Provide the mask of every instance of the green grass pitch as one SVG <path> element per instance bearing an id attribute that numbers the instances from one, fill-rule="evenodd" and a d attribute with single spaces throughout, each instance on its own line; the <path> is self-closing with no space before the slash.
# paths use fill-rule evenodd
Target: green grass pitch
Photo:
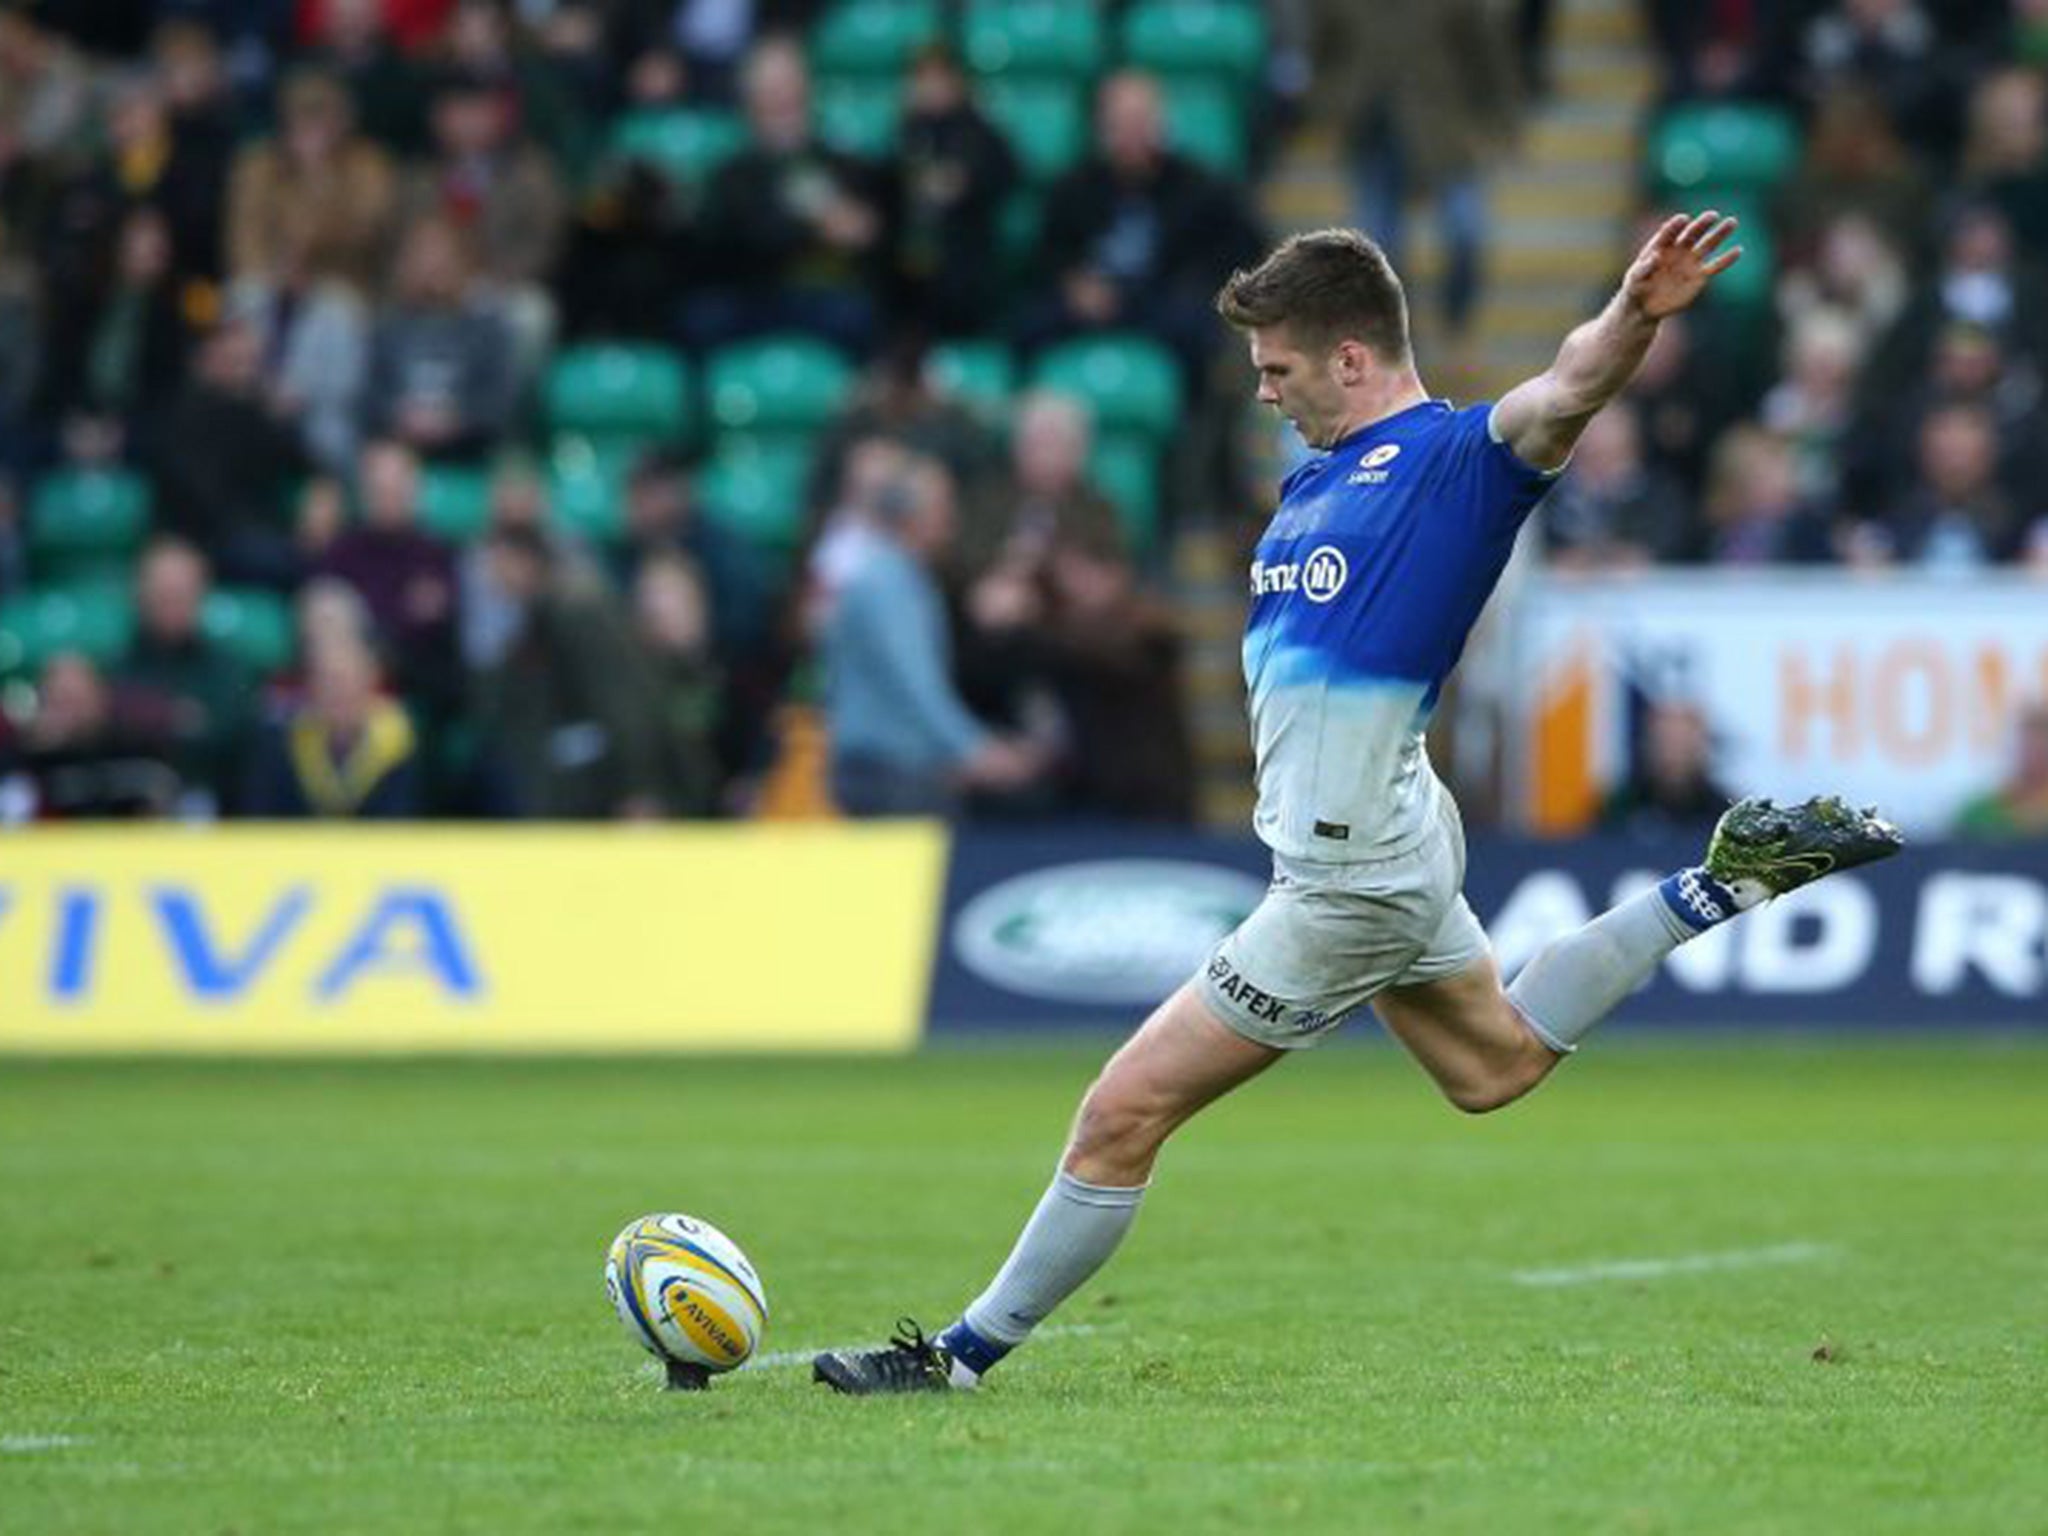
<path id="1" fill-rule="evenodd" d="M 738 1533 L 1577 1532 L 1987 1533 L 2048 1531 L 2048 1048 L 2015 1042 L 1665 1044 L 1601 1041 L 1531 1100 L 1495 1118 L 1457 1117 L 1393 1050 L 1339 1045 L 1286 1065 L 1200 1119 L 1173 1147 L 1120 1260 L 975 1397 L 846 1401 L 814 1388 L 789 1352 L 876 1336 L 904 1310 L 938 1326 L 992 1268 L 1043 1185 L 1066 1114 L 1103 1047 L 1070 1043 L 933 1050 L 911 1060 L 323 1063 L 10 1063 L 0 1066 L 0 1531 L 144 1533 L 719 1531 Z M 602 1249 L 627 1218 L 684 1209 L 724 1224 L 762 1267 L 773 1308 L 766 1361 L 700 1395 L 664 1394 L 602 1299 Z"/>

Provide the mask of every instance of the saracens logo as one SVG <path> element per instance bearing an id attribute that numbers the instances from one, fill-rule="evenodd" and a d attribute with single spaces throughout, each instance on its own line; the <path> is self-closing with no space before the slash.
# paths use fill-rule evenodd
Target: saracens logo
<path id="1" fill-rule="evenodd" d="M 1250 568 L 1251 593 L 1256 596 L 1299 592 L 1310 601 L 1319 604 L 1328 603 L 1340 593 L 1348 578 L 1348 561 L 1337 546 L 1325 544 L 1314 549 L 1304 561 L 1275 562 L 1255 561 Z"/>

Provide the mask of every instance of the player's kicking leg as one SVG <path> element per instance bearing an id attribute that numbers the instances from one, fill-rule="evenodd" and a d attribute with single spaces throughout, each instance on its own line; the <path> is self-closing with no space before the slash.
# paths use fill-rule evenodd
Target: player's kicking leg
<path id="1" fill-rule="evenodd" d="M 1163 1003 L 1110 1060 L 1084 1098 L 1057 1173 L 997 1277 L 953 1326 L 929 1340 L 907 1319 L 889 1345 L 877 1350 L 825 1351 L 814 1360 L 814 1378 L 840 1391 L 858 1395 L 970 1386 L 1107 1261 L 1131 1225 L 1159 1149 L 1174 1130 L 1207 1104 L 1266 1069 L 1286 1053 L 1247 1039 L 1218 1021 L 1192 981 Z"/>
<path id="2" fill-rule="evenodd" d="M 1453 972 L 1379 990 L 1373 1006 L 1459 1107 L 1477 1112 L 1501 1106 L 1528 1092 L 1676 946 L 1752 906 L 1830 873 L 1898 852 L 1903 839 L 1889 823 L 1828 797 L 1781 810 L 1766 800 L 1743 800 L 1721 817 L 1703 865 L 1684 870 L 1545 948 L 1505 990 L 1491 956 L 1483 952 Z M 1109 1063 L 1085 1099 L 1059 1172 L 992 1285 L 934 1341 L 908 1323 L 885 1349 L 823 1352 L 814 1360 L 814 1377 L 842 1392 L 860 1394 L 970 1387 L 1106 1261 L 1128 1229 L 1160 1146 L 1192 1113 L 1268 1067 L 1286 1052 L 1247 1038 L 1220 1021 L 1192 982 L 1160 1008 Z M 1462 901 L 1456 904 L 1471 941 L 1460 935 L 1448 954 L 1465 957 L 1484 942 Z"/>
<path id="3" fill-rule="evenodd" d="M 1702 865 L 1681 871 L 1543 949 L 1505 990 L 1490 954 L 1450 977 L 1390 989 L 1374 1000 L 1382 1019 L 1459 1107 L 1478 1113 L 1508 1104 L 1534 1087 L 1678 945 L 1760 903 L 1838 870 L 1873 862 L 1898 852 L 1904 841 L 1898 829 L 1869 810 L 1858 811 L 1832 796 L 1781 809 L 1766 799 L 1743 799 L 1721 817 Z"/>

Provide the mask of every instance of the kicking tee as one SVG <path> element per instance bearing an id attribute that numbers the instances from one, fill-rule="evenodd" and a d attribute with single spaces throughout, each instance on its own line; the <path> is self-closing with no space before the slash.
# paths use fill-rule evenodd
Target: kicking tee
<path id="1" fill-rule="evenodd" d="M 1356 862 L 1394 857 L 1420 844 L 1435 821 L 1440 788 L 1425 755 L 1424 732 L 1442 687 L 1511 553 L 1516 533 L 1556 476 L 1524 464 L 1491 430 L 1489 404 L 1459 409 L 1432 399 L 1361 428 L 1290 473 L 1254 556 L 1243 656 L 1257 775 L 1256 832 L 1278 855 L 1317 862 Z"/>

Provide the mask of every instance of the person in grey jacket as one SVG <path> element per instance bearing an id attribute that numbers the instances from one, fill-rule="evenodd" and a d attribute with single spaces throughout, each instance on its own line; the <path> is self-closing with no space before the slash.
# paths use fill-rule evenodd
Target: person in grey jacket
<path id="1" fill-rule="evenodd" d="M 853 816 L 949 814 L 967 788 L 1004 790 L 1022 787 L 1040 772 L 1042 754 L 1032 745 L 998 736 L 976 719 L 961 700 L 951 676 L 951 642 L 945 603 L 934 570 L 953 539 L 956 519 L 954 486 L 944 467 L 919 457 L 876 498 L 876 533 L 830 607 L 823 638 L 833 793 L 841 808 Z"/>

